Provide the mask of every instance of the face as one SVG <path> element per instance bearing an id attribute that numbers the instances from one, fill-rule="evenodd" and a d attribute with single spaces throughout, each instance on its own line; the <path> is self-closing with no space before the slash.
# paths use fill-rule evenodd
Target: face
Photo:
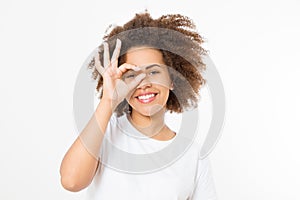
<path id="1" fill-rule="evenodd" d="M 131 70 L 127 72 L 123 75 L 123 79 L 126 83 L 132 81 L 134 77 L 140 73 L 145 73 L 146 76 L 133 92 L 133 94 L 127 100 L 129 104 L 132 108 L 132 115 L 139 115 L 150 116 L 165 108 L 169 95 L 169 91 L 171 84 L 170 75 L 169 77 L 168 69 L 163 60 L 162 53 L 158 50 L 152 48 L 144 47 L 138 47 L 130 50 L 126 55 L 126 62 L 140 67 L 142 69 L 138 72 Z"/>

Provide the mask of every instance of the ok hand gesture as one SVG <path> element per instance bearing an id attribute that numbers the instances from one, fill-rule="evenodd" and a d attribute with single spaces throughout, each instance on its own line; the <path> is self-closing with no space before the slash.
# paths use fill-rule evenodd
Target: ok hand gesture
<path id="1" fill-rule="evenodd" d="M 122 75 L 129 70 L 137 71 L 141 69 L 133 64 L 125 63 L 118 67 L 118 58 L 120 53 L 121 45 L 121 40 L 117 39 L 115 48 L 111 59 L 109 53 L 109 48 L 108 43 L 104 42 L 103 64 L 104 68 L 101 64 L 99 58 L 99 54 L 97 51 L 95 58 L 95 66 L 98 72 L 102 75 L 103 79 L 103 94 L 102 98 L 111 101 L 113 109 L 129 95 L 135 89 L 145 76 L 144 72 L 136 76 L 130 83 L 125 83 L 122 79 Z"/>

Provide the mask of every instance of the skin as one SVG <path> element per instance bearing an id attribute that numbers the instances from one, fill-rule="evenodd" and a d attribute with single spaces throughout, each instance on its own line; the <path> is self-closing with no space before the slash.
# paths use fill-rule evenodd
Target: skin
<path id="1" fill-rule="evenodd" d="M 123 75 L 129 71 L 142 71 L 138 66 L 144 66 L 155 63 L 164 64 L 162 54 L 157 50 L 149 48 L 133 48 L 126 56 L 126 63 L 118 67 L 117 59 L 120 53 L 121 41 L 118 40 L 113 54 L 110 60 L 108 45 L 104 43 L 104 66 L 100 65 L 98 53 L 95 57 L 96 68 L 103 77 L 103 96 L 90 120 L 84 129 L 68 150 L 62 161 L 60 169 L 61 181 L 62 186 L 69 191 L 76 192 L 86 188 L 91 182 L 96 172 L 99 165 L 99 160 L 98 155 L 106 128 L 114 109 L 125 97 L 133 108 L 129 119 L 134 126 L 143 133 L 148 136 L 158 140 L 168 140 L 175 136 L 175 133 L 168 128 L 164 122 L 164 116 L 167 99 L 169 94 L 169 90 L 172 86 L 167 69 L 161 69 L 160 74 L 168 83 L 158 83 L 149 82 L 147 75 L 147 70 L 140 73 L 129 82 L 123 81 Z M 157 93 L 155 100 L 148 104 L 142 104 L 136 100 L 136 96 L 149 91 Z"/>
<path id="2" fill-rule="evenodd" d="M 134 126 L 141 132 L 148 136 L 158 140 L 168 140 L 172 138 L 175 134 L 165 125 L 164 118 L 164 114 L 166 110 L 166 103 L 168 99 L 169 95 L 169 91 L 172 85 L 168 71 L 167 67 L 164 64 L 162 53 L 158 50 L 152 48 L 146 47 L 137 47 L 139 48 L 134 48 L 126 54 L 126 62 L 138 66 L 153 66 L 143 70 L 143 73 L 146 73 L 146 76 L 138 86 L 131 96 L 127 100 L 132 108 L 132 111 L 129 119 Z M 155 94 L 151 102 L 144 103 L 139 101 L 137 97 L 144 94 L 151 94 L 151 92 Z"/>

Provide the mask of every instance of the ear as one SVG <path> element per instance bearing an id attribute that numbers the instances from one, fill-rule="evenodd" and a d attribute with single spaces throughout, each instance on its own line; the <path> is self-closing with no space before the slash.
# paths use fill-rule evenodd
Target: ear
<path id="1" fill-rule="evenodd" d="M 172 81 L 170 85 L 170 90 L 174 90 L 174 85 Z"/>

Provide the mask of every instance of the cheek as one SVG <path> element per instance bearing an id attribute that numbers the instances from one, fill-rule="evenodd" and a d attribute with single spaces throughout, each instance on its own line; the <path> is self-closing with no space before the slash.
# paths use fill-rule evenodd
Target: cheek
<path id="1" fill-rule="evenodd" d="M 132 105 L 135 99 L 133 95 L 129 98 L 125 100 L 127 101 L 127 102 L 132 108 Z"/>
<path id="2" fill-rule="evenodd" d="M 169 96 L 169 91 L 170 93 L 169 89 L 164 89 L 162 93 L 162 100 L 165 105 L 168 100 Z"/>

